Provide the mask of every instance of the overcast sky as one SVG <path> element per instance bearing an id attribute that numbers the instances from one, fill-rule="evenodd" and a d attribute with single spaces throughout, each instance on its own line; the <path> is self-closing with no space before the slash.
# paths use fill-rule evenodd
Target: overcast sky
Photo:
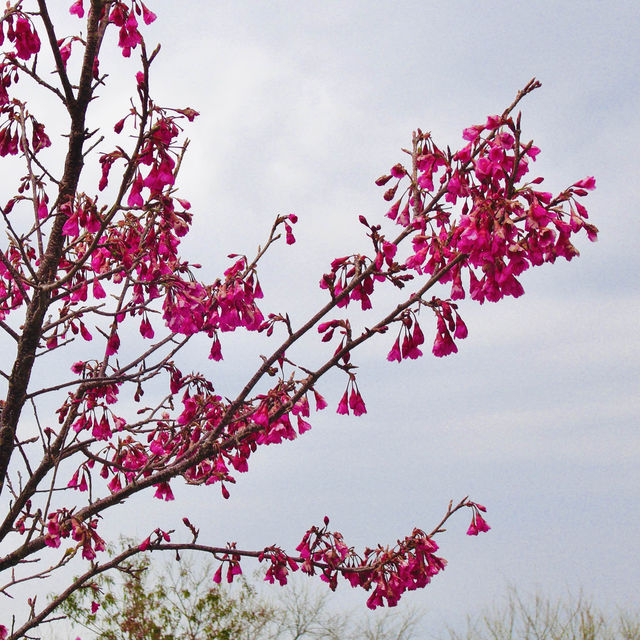
<path id="1" fill-rule="evenodd" d="M 525 297 L 482 307 L 468 300 L 460 308 L 471 333 L 457 354 L 441 360 L 430 356 L 400 365 L 387 363 L 388 338 L 355 356 L 368 415 L 349 419 L 328 410 L 313 420 L 314 428 L 294 443 L 268 448 L 254 457 L 250 473 L 240 477 L 229 501 L 221 501 L 217 489 L 176 489 L 176 503 L 153 503 L 154 520 L 137 522 L 140 535 L 155 526 L 175 527 L 186 514 L 202 528 L 202 541 L 221 543 L 235 539 L 243 549 L 277 543 L 292 550 L 308 527 L 328 515 L 349 544 L 361 546 L 393 542 L 416 526 L 431 530 L 451 500 L 468 495 L 487 506 L 491 533 L 475 539 L 464 535 L 469 519 L 462 514 L 438 540 L 449 567 L 430 587 L 405 599 L 426 609 L 428 629 L 437 629 L 502 598 L 508 585 L 555 595 L 582 592 L 607 608 L 636 604 L 640 572 L 637 536 L 640 529 L 639 338 L 640 290 L 637 148 L 640 141 L 638 84 L 640 8 L 639 2 L 413 2 L 334 1 L 190 2 L 149 2 L 159 19 L 147 32 L 148 42 L 161 41 L 163 48 L 152 76 L 152 89 L 161 104 L 198 109 L 202 115 L 186 132 L 191 141 L 180 182 L 197 215 L 184 254 L 203 264 L 203 279 L 214 279 L 225 266 L 228 252 L 254 252 L 278 213 L 297 213 L 296 246 L 276 246 L 263 264 L 264 311 L 288 311 L 298 324 L 325 299 L 316 284 L 332 258 L 363 248 L 357 215 L 380 221 L 387 208 L 373 180 L 403 158 L 399 148 L 410 144 L 412 129 L 430 130 L 441 146 L 461 144 L 461 130 L 503 109 L 533 75 L 544 85 L 522 103 L 524 135 L 543 149 L 534 167 L 554 192 L 587 175 L 595 175 L 598 189 L 584 201 L 601 234 L 595 245 L 580 237 L 581 258 L 524 274 Z M 226 364 L 217 369 L 194 350 L 192 367 L 206 370 L 219 390 L 232 396 L 255 367 L 265 345 L 238 334 L 225 342 Z M 319 386 L 335 408 L 345 382 L 338 375 Z M 364 608 L 364 593 L 352 600 Z M 96 106 L 95 117 L 108 116 Z"/>
<path id="2" fill-rule="evenodd" d="M 314 429 L 294 443 L 268 449 L 255 458 L 251 472 L 240 479 L 227 504 L 196 490 L 193 506 L 212 541 L 237 540 L 242 547 L 278 543 L 293 547 L 307 527 L 328 514 L 350 544 L 390 543 L 416 526 L 431 528 L 449 501 L 468 494 L 487 505 L 491 533 L 477 539 L 464 536 L 468 521 L 464 515 L 439 540 L 450 567 L 429 588 L 406 599 L 427 609 L 430 629 L 496 601 L 510 584 L 555 595 L 582 591 L 607 608 L 637 602 L 640 556 L 637 552 L 640 435 L 638 239 L 639 48 L 640 6 L 637 2 L 342 2 L 180 3 L 180 10 L 158 5 L 159 21 L 151 33 L 164 43 L 154 88 L 166 102 L 197 108 L 203 114 L 187 133 L 192 141 L 181 181 L 198 214 L 188 248 L 209 273 L 218 274 L 229 251 L 250 251 L 260 242 L 275 214 L 294 212 L 300 217 L 295 248 L 276 247 L 264 264 L 265 310 L 289 310 L 298 322 L 323 299 L 316 282 L 332 258 L 363 246 L 356 215 L 380 219 L 386 207 L 373 180 L 400 159 L 414 127 L 429 130 L 442 145 L 459 145 L 461 129 L 502 110 L 533 75 L 544 85 L 522 103 L 525 136 L 542 148 L 536 167 L 549 190 L 557 190 L 587 175 L 596 175 L 598 188 L 585 202 L 602 235 L 596 245 L 580 238 L 581 258 L 524 275 L 525 297 L 481 307 L 468 302 L 461 307 L 471 333 L 458 354 L 443 360 L 428 357 L 398 366 L 384 362 L 389 345 L 382 342 L 356 357 L 369 414 L 356 420 L 327 412 L 314 420 Z M 261 349 L 242 339 L 234 343 L 239 358 L 215 384 L 231 391 Z M 334 406 L 344 382 L 336 377 L 324 387 Z M 157 507 L 167 520 L 175 505 Z"/>

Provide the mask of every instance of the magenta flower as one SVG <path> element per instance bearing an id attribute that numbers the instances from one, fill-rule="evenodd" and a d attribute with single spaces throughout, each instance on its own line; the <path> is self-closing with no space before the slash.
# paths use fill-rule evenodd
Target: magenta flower
<path id="1" fill-rule="evenodd" d="M 77 237 L 79 234 L 79 225 L 78 216 L 76 212 L 68 213 L 70 207 L 68 207 L 63 211 L 69 216 L 63 226 L 62 231 L 63 235 L 65 235 L 73 237 Z"/>
<path id="2" fill-rule="evenodd" d="M 592 190 L 596 188 L 595 177 L 591 176 L 577 182 L 573 184 L 573 186 L 589 190 Z"/>
<path id="3" fill-rule="evenodd" d="M 354 385 L 351 390 L 351 393 L 349 399 L 349 407 L 352 409 L 355 416 L 359 416 L 367 413 L 365 404 L 363 398 L 354 383 Z"/>
<path id="4" fill-rule="evenodd" d="M 94 420 L 92 432 L 93 437 L 99 440 L 107 440 L 111 437 L 112 433 L 106 414 L 105 414 L 100 421 Z"/>
<path id="5" fill-rule="evenodd" d="M 87 329 L 84 323 L 80 322 L 80 332 L 82 336 L 85 341 L 91 341 L 92 339 L 92 335 Z"/>
<path id="6" fill-rule="evenodd" d="M 14 31 L 14 43 L 16 50 L 17 57 L 27 60 L 39 51 L 41 43 L 38 34 L 34 29 L 32 32 L 30 22 L 22 16 L 17 19 Z"/>
<path id="7" fill-rule="evenodd" d="M 127 202 L 129 207 L 142 207 L 143 201 L 141 194 L 141 190 L 143 186 L 143 180 L 141 175 L 138 171 L 132 184 L 131 191 L 128 197 L 128 201 Z"/>
<path id="8" fill-rule="evenodd" d="M 286 242 L 287 244 L 291 244 L 295 243 L 295 238 L 292 231 L 292 227 L 286 222 L 284 224 L 286 232 Z"/>
<path id="9" fill-rule="evenodd" d="M 301 435 L 307 431 L 311 429 L 311 424 L 306 421 L 299 415 L 297 417 L 298 429 L 298 433 Z"/>
<path id="10" fill-rule="evenodd" d="M 482 131 L 483 131 L 484 127 L 483 125 L 474 125 L 476 126 L 469 127 L 464 129 L 462 135 L 463 139 L 467 140 L 467 141 L 471 142 L 475 141 Z"/>
<path id="11" fill-rule="evenodd" d="M 339 403 L 337 410 L 337 414 L 348 415 L 349 411 L 348 405 L 349 407 L 348 396 L 348 391 L 345 391 Z"/>
<path id="12" fill-rule="evenodd" d="M 315 399 L 316 405 L 316 409 L 317 411 L 325 409 L 328 405 L 324 397 L 314 389 L 313 391 Z"/>
<path id="13" fill-rule="evenodd" d="M 395 342 L 392 348 L 387 356 L 387 360 L 400 362 L 402 358 L 400 348 L 400 338 L 398 337 Z"/>
<path id="14" fill-rule="evenodd" d="M 165 500 L 166 501 L 170 501 L 174 500 L 174 496 L 168 482 L 163 482 L 156 485 L 156 491 L 154 497 Z"/>
<path id="15" fill-rule="evenodd" d="M 101 299 L 106 297 L 106 294 L 100 282 L 96 279 L 93 283 L 92 287 L 93 295 L 96 299 Z"/>
<path id="16" fill-rule="evenodd" d="M 155 335 L 152 327 L 146 315 L 142 320 L 140 326 L 140 332 L 143 337 L 150 339 L 152 339 Z"/>
<path id="17" fill-rule="evenodd" d="M 467 535 L 472 535 L 477 536 L 481 532 L 486 532 L 490 530 L 490 526 L 486 522 L 483 517 L 476 512 L 469 528 L 467 531 Z"/>
<path id="18" fill-rule="evenodd" d="M 79 18 L 83 18 L 84 14 L 83 0 L 76 0 L 69 9 L 69 14 L 75 15 Z"/>
<path id="19" fill-rule="evenodd" d="M 221 347 L 221 344 L 217 335 L 217 333 L 214 337 L 209 355 L 209 359 L 216 361 L 221 361 L 223 358 Z"/>
<path id="20" fill-rule="evenodd" d="M 120 340 L 117 332 L 115 330 L 111 335 L 107 342 L 106 355 L 108 356 L 113 355 L 118 352 L 120 345 Z"/>
<path id="21" fill-rule="evenodd" d="M 468 332 L 466 325 L 463 321 L 459 314 L 456 313 L 456 325 L 454 335 L 455 338 L 462 339 L 467 338 Z"/>
<path id="22" fill-rule="evenodd" d="M 143 20 L 146 25 L 148 25 L 155 21 L 157 17 L 156 14 L 149 10 L 144 3 L 141 3 L 143 14 Z"/>
<path id="23" fill-rule="evenodd" d="M 43 124 L 39 123 L 34 120 L 33 122 L 32 143 L 33 151 L 37 152 L 44 148 L 51 146 L 51 142 L 48 136 L 45 132 L 45 128 Z"/>

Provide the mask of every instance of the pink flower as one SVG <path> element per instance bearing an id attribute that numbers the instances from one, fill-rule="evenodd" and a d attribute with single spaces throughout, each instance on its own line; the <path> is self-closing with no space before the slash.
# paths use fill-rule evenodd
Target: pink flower
<path id="1" fill-rule="evenodd" d="M 447 194 L 445 200 L 455 205 L 458 197 L 462 197 L 468 195 L 468 189 L 461 179 L 459 172 L 456 170 L 447 183 Z"/>
<path id="2" fill-rule="evenodd" d="M 479 513 L 476 512 L 469 527 L 467 531 L 467 535 L 472 535 L 477 536 L 481 532 L 486 532 L 490 530 L 490 526 L 486 522 Z"/>
<path id="3" fill-rule="evenodd" d="M 397 164 L 392 167 L 390 171 L 391 175 L 395 178 L 400 179 L 406 175 L 406 171 L 404 167 L 400 164 Z"/>
<path id="4" fill-rule="evenodd" d="M 239 562 L 230 562 L 227 571 L 227 582 L 232 583 L 235 576 L 238 575 L 242 575 L 242 571 Z"/>
<path id="5" fill-rule="evenodd" d="M 174 496 L 170 487 L 169 483 L 163 482 L 156 485 L 156 491 L 154 497 L 165 500 L 166 501 L 170 501 L 174 500 Z"/>
<path id="6" fill-rule="evenodd" d="M 210 351 L 209 358 L 215 361 L 219 361 L 223 360 L 223 357 L 221 349 L 221 344 L 217 335 L 217 333 L 214 337 Z"/>
<path id="7" fill-rule="evenodd" d="M 155 21 L 157 17 L 156 14 L 149 10 L 144 3 L 141 3 L 142 8 L 143 12 L 143 20 L 146 25 L 148 25 Z"/>
<path id="8" fill-rule="evenodd" d="M 51 146 L 51 142 L 49 138 L 45 132 L 45 128 L 43 124 L 33 121 L 32 143 L 33 151 L 37 152 L 44 148 Z"/>
<path id="9" fill-rule="evenodd" d="M 326 401 L 323 396 L 314 389 L 313 391 L 315 399 L 316 405 L 316 409 L 317 411 L 322 410 L 328 406 Z"/>
<path id="10" fill-rule="evenodd" d="M 585 189 L 592 190 L 596 188 L 595 177 L 591 176 L 584 179 L 580 180 L 572 185 L 573 186 Z"/>
<path id="11" fill-rule="evenodd" d="M 48 210 L 47 206 L 46 201 L 43 200 L 39 202 L 38 207 L 38 217 L 40 220 L 45 219 L 48 215 Z"/>
<path id="12" fill-rule="evenodd" d="M 140 328 L 140 332 L 143 337 L 150 339 L 154 338 L 154 332 L 152 327 L 146 315 L 141 322 Z"/>
<path id="13" fill-rule="evenodd" d="M 73 211 L 69 216 L 63 226 L 62 231 L 63 235 L 74 237 L 79 236 L 79 226 L 77 213 Z M 68 209 L 64 212 L 67 213 Z"/>
<path id="14" fill-rule="evenodd" d="M 87 329 L 84 323 L 80 322 L 80 331 L 82 336 L 84 340 L 89 341 L 93 340 L 92 339 L 92 335 Z"/>
<path id="15" fill-rule="evenodd" d="M 37 53 L 40 49 L 40 40 L 36 31 L 31 31 L 31 24 L 25 17 L 19 16 L 16 22 L 14 33 L 15 33 L 15 41 L 14 41 L 17 57 L 27 60 L 33 55 Z"/>
<path id="16" fill-rule="evenodd" d="M 392 220 L 396 220 L 401 202 L 399 199 L 398 201 L 394 203 L 387 213 L 385 215 Z"/>
<path id="17" fill-rule="evenodd" d="M 365 404 L 363 399 L 355 384 L 352 388 L 351 393 L 349 399 L 349 406 L 353 411 L 355 416 L 359 416 L 367 413 Z"/>
<path id="18" fill-rule="evenodd" d="M 132 184 L 131 191 L 128 197 L 128 201 L 127 202 L 129 207 L 142 207 L 143 201 L 141 194 L 141 190 L 143 186 L 143 180 L 141 174 L 138 172 Z"/>
<path id="19" fill-rule="evenodd" d="M 138 23 L 133 10 L 128 12 L 128 16 L 124 13 L 119 5 L 116 5 L 110 16 L 111 21 L 120 26 L 118 46 L 121 46 L 123 57 L 129 57 L 132 49 L 136 48 L 137 45 L 141 43 L 142 39 L 141 35 L 137 29 Z M 147 12 L 148 17 L 151 12 Z M 124 11 L 127 11 L 125 7 Z"/>
<path id="20" fill-rule="evenodd" d="M 337 414 L 348 415 L 349 413 L 348 404 L 348 393 L 346 390 L 340 401 L 337 410 Z"/>
<path id="21" fill-rule="evenodd" d="M 71 367 L 72 372 L 78 374 L 82 372 L 84 368 L 84 364 L 86 364 L 82 361 L 79 361 L 74 363 Z"/>
<path id="22" fill-rule="evenodd" d="M 93 288 L 93 296 L 97 299 L 101 299 L 106 297 L 106 294 L 100 282 L 96 279 L 97 280 L 94 280 L 92 288 Z"/>
<path id="23" fill-rule="evenodd" d="M 437 333 L 432 350 L 433 354 L 438 357 L 443 357 L 452 353 L 456 353 L 458 350 L 449 332 L 446 330 Z"/>
<path id="24" fill-rule="evenodd" d="M 311 424 L 306 421 L 299 415 L 297 416 L 298 430 L 299 434 L 301 435 L 307 431 L 311 429 Z"/>
<path id="25" fill-rule="evenodd" d="M 77 0 L 69 9 L 69 14 L 75 15 L 79 18 L 82 18 L 84 15 L 83 0 Z"/>
<path id="26" fill-rule="evenodd" d="M 395 361 L 400 362 L 402 358 L 400 348 L 400 338 L 398 337 L 395 342 L 392 348 L 387 356 L 387 361 Z"/>
<path id="27" fill-rule="evenodd" d="M 284 224 L 286 232 L 286 242 L 287 244 L 291 244 L 295 243 L 295 238 L 292 231 L 292 227 L 287 223 L 285 222 Z"/>
<path id="28" fill-rule="evenodd" d="M 474 142 L 483 130 L 485 126 L 481 125 L 474 125 L 476 126 L 469 127 L 463 130 L 462 138 L 470 142 Z"/>
<path id="29" fill-rule="evenodd" d="M 93 425 L 92 434 L 96 439 L 101 440 L 108 440 L 112 434 L 108 420 L 105 414 L 99 422 L 96 418 Z"/>
<path id="30" fill-rule="evenodd" d="M 119 492 L 122 488 L 122 487 L 120 479 L 118 475 L 114 475 L 108 485 L 109 490 L 113 493 Z"/>
<path id="31" fill-rule="evenodd" d="M 536 156 L 540 153 L 540 149 L 539 148 L 535 146 L 531 146 L 526 152 L 527 155 L 534 160 L 535 160 Z"/>
<path id="32" fill-rule="evenodd" d="M 455 338 L 463 339 L 467 337 L 468 333 L 467 327 L 460 316 L 456 313 L 456 325 L 454 335 Z"/>
<path id="33" fill-rule="evenodd" d="M 113 355 L 118 352 L 120 345 L 120 340 L 117 332 L 114 331 L 111 335 L 107 342 L 106 355 L 108 356 Z"/>

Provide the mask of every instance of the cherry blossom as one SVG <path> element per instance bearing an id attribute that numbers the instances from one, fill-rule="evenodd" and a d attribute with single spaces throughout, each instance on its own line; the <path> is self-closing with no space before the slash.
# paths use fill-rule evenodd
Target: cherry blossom
<path id="1" fill-rule="evenodd" d="M 296 214 L 278 215 L 254 254 L 229 253 L 222 273 L 208 279 L 183 254 L 183 240 L 190 231 L 195 211 L 180 189 L 180 173 L 187 144 L 184 130 L 199 114 L 189 106 L 162 107 L 150 95 L 156 54 L 145 45 L 145 30 L 157 17 L 141 0 L 84 3 L 78 0 L 66 8 L 82 23 L 77 34 L 56 39 L 49 14 L 11 2 L 0 26 L 0 44 L 7 49 L 0 60 L 0 158 L 21 164 L 25 176 L 1 210 L 6 232 L 0 255 L 0 323 L 16 354 L 1 412 L 0 489 L 11 493 L 0 537 L 19 541 L 0 561 L 10 589 L 21 581 L 13 569 L 39 563 L 41 550 L 60 559 L 54 569 L 33 568 L 37 578 L 71 562 L 84 570 L 67 587 L 73 591 L 138 552 L 195 549 L 211 554 L 219 563 L 213 581 L 233 581 L 246 557 L 264 563 L 267 582 L 285 584 L 294 571 L 317 576 L 333 590 L 341 579 L 368 592 L 367 607 L 394 606 L 406 592 L 427 586 L 446 566 L 436 541 L 446 521 L 460 510 L 471 509 L 470 537 L 489 530 L 483 506 L 466 498 L 447 508 L 444 518 L 431 532 L 416 528 L 392 545 L 379 544 L 356 551 L 328 522 L 309 528 L 293 553 L 275 545 L 253 550 L 201 543 L 198 528 L 185 517 L 178 532 L 156 528 L 113 560 L 106 558 L 103 522 L 113 507 L 141 492 L 175 506 L 181 484 L 200 485 L 227 500 L 259 450 L 303 437 L 313 428 L 315 413 L 332 404 L 340 415 L 366 415 L 366 384 L 358 379 L 360 347 L 369 341 L 381 345 L 380 365 L 393 367 L 429 352 L 439 358 L 456 353 L 470 332 L 462 318 L 465 305 L 523 296 L 522 275 L 531 268 L 578 256 L 574 237 L 598 238 L 582 200 L 596 185 L 589 176 L 554 194 L 544 190 L 533 169 L 540 151 L 524 134 L 517 104 L 540 84 L 531 80 L 505 111 L 464 129 L 459 149 L 450 150 L 418 128 L 402 159 L 374 182 L 384 189 L 380 212 L 359 216 L 364 241 L 358 250 L 329 260 L 325 274 L 318 274 L 324 303 L 306 319 L 272 307 L 258 279 L 263 258 L 279 242 L 284 253 L 295 240 Z M 109 89 L 109 78 L 99 70 L 111 42 L 102 35 L 110 32 L 131 70 L 132 101 L 103 126 L 108 135 L 94 138 L 84 120 L 90 102 Z M 53 93 L 68 111 L 67 157 L 62 166 L 48 167 L 45 161 L 53 137 L 20 98 L 19 88 L 32 80 Z M 222 356 L 234 356 L 232 333 L 250 332 L 263 342 L 254 367 L 230 398 L 218 388 Z M 15 632 L 0 625 L 0 639 L 23 637 L 49 617 L 64 596 L 37 607 Z M 51 386 L 37 386 L 41 356 L 64 363 Z M 45 44 L 52 54 L 52 73 L 40 75 L 35 56 Z M 326 373 L 339 375 L 345 390 L 335 398 L 323 388 Z M 20 412 L 32 403 L 35 421 L 24 434 Z M 202 363 L 185 360 L 184 348 L 190 343 L 203 353 Z M 78 76 L 69 62 L 72 48 L 82 67 Z M 36 410 L 46 397 L 46 421 Z M 389 292 L 398 299 L 389 307 Z M 95 187 L 86 176 L 96 174 Z"/>

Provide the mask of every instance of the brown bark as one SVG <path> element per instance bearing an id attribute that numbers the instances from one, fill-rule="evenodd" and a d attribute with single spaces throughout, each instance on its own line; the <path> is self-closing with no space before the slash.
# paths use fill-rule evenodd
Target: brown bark
<path id="1" fill-rule="evenodd" d="M 4 487 L 4 483 L 14 449 L 18 423 L 23 408 L 46 313 L 51 303 L 52 285 L 55 281 L 64 245 L 62 230 L 65 220 L 64 214 L 60 212 L 60 206 L 74 196 L 83 167 L 83 147 L 86 135 L 85 124 L 87 108 L 92 96 L 93 62 L 98 52 L 105 26 L 100 19 L 104 2 L 100 0 L 92 0 L 87 23 L 87 42 L 78 90 L 75 97 L 67 93 L 66 105 L 70 118 L 69 141 L 63 176 L 60 182 L 57 200 L 57 211 L 43 259 L 37 273 L 37 282 L 27 309 L 23 329 L 18 341 L 14 364 L 9 378 L 7 395 L 2 410 L 0 424 L 0 495 Z M 46 0 L 39 0 L 40 15 L 44 23 L 52 50 L 58 53 L 55 59 L 60 59 L 56 37 L 47 11 Z M 65 85 L 66 74 L 60 60 L 58 71 Z"/>

